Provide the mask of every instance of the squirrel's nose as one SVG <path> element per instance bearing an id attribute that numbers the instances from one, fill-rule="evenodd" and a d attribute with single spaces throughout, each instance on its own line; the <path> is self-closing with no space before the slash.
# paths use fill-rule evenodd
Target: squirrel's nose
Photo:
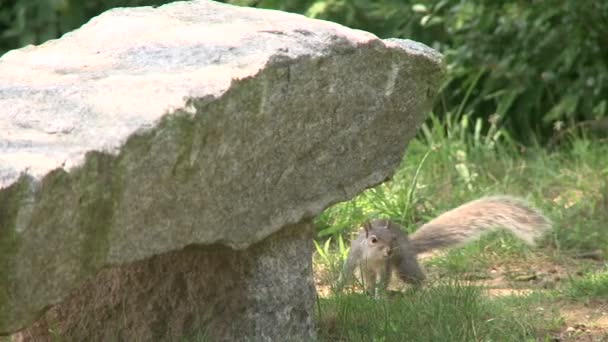
<path id="1" fill-rule="evenodd" d="M 392 251 L 393 250 L 389 249 L 385 251 L 385 255 L 387 256 L 391 256 L 392 252 Z"/>

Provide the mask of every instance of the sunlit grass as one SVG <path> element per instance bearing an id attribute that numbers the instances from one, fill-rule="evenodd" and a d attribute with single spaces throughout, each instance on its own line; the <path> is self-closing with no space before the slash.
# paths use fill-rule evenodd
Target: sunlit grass
<path id="1" fill-rule="evenodd" d="M 572 257 L 590 252 L 601 257 L 608 255 L 608 230 L 605 225 L 608 220 L 608 145 L 578 137 L 552 151 L 537 147 L 523 147 L 511 141 L 496 121 L 488 124 L 463 116 L 450 118 L 444 123 L 433 118 L 410 143 L 402 163 L 391 181 L 364 192 L 352 200 L 330 207 L 316 221 L 318 232 L 316 269 L 324 269 L 325 281 L 330 285 L 336 278 L 348 249 L 348 243 L 336 244 L 339 238 L 349 241 L 363 221 L 376 217 L 386 217 L 398 222 L 411 232 L 446 211 L 473 199 L 492 194 L 508 194 L 524 198 L 543 212 L 554 224 L 553 230 L 534 247 L 528 246 L 506 232 L 492 233 L 464 247 L 446 251 L 423 261 L 433 283 L 439 279 L 440 284 L 428 284 L 420 291 L 406 290 L 401 294 L 375 300 L 365 295 L 330 292 L 320 298 L 318 320 L 321 340 L 358 341 L 509 341 L 550 340 L 551 332 L 559 328 L 559 314 L 547 309 L 552 305 L 543 305 L 564 296 L 573 299 L 608 297 L 608 279 L 605 272 L 598 273 L 595 264 L 584 263 Z M 557 284 L 559 296 L 552 290 L 525 298 L 513 296 L 494 298 L 483 295 L 479 287 L 466 286 L 457 281 L 444 283 L 441 279 L 477 280 L 486 278 L 495 265 L 515 264 L 524 269 L 540 259 L 550 262 L 567 262 L 566 272 L 574 264 L 590 268 L 584 270 L 585 277 L 578 276 L 584 271 L 567 273 L 571 277 Z M 543 279 L 536 279 L 536 288 L 542 290 Z M 473 134 L 468 133 L 467 127 L 475 127 Z M 521 284 L 530 284 L 512 277 Z M 333 242 L 325 243 L 330 236 Z"/>

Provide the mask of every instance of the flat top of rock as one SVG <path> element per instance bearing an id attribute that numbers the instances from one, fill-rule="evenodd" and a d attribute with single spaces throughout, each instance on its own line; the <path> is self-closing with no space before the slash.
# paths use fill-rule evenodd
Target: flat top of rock
<path id="1" fill-rule="evenodd" d="M 85 151 L 98 150 L 113 152 L 134 132 L 151 127 L 164 114 L 174 109 L 185 107 L 188 99 L 203 96 L 220 96 L 229 86 L 232 80 L 255 75 L 275 54 L 291 58 L 322 51 L 340 37 L 345 37 L 344 42 L 365 42 L 377 38 L 369 33 L 349 29 L 330 22 L 309 19 L 303 16 L 265 9 L 263 17 L 258 9 L 231 6 L 209 1 L 175 2 L 158 8 L 147 7 L 111 10 L 95 18 L 78 30 L 39 46 L 31 46 L 6 53 L 0 61 L 0 188 L 13 182 L 23 170 L 38 178 L 58 166 L 68 168 L 81 164 Z M 312 29 L 302 30 L 303 25 Z"/>

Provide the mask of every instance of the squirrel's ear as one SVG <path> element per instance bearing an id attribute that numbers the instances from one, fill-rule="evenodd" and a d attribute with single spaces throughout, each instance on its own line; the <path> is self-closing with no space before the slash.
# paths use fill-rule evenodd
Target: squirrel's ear
<path id="1" fill-rule="evenodd" d="M 391 228 L 390 227 L 391 221 L 388 219 L 386 219 L 385 226 L 384 228 L 387 229 Z"/>
<path id="2" fill-rule="evenodd" d="M 371 230 L 371 223 L 368 221 L 364 223 L 363 227 L 365 231 L 366 235 L 366 239 L 369 235 L 369 231 Z"/>

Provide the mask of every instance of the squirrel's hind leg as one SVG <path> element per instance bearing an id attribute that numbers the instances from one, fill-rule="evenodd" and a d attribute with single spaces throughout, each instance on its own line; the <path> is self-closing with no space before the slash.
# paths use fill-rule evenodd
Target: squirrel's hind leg
<path id="1" fill-rule="evenodd" d="M 393 259 L 392 262 L 393 266 L 401 280 L 407 283 L 419 285 L 426 279 L 425 275 L 417 260 L 416 254 L 412 254 L 408 255 L 404 253 Z"/>

